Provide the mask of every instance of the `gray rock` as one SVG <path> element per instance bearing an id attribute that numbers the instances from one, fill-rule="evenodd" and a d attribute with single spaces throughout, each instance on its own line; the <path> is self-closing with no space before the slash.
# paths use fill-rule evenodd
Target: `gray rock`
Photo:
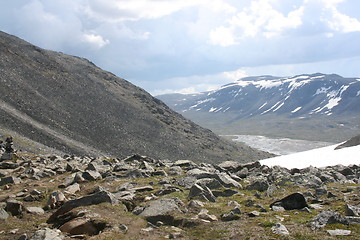
<path id="1" fill-rule="evenodd" d="M 241 211 L 239 207 L 236 207 L 228 213 L 222 214 L 220 217 L 221 220 L 224 221 L 232 221 L 240 219 L 240 217 Z"/>
<path id="2" fill-rule="evenodd" d="M 217 190 L 213 190 L 212 192 L 215 197 L 228 197 L 238 194 L 239 192 L 235 190 L 231 189 L 226 189 L 222 191 Z"/>
<path id="3" fill-rule="evenodd" d="M 349 223 L 349 222 L 346 218 L 342 216 L 338 213 L 334 211 L 330 210 L 325 210 L 321 212 L 316 216 L 314 218 L 310 223 L 310 227 L 313 229 L 318 229 L 323 227 L 327 225 L 328 224 L 333 224 L 338 223 L 346 225 L 350 224 Z"/>
<path id="4" fill-rule="evenodd" d="M 274 206 L 278 206 L 282 207 L 286 210 L 301 209 L 305 207 L 308 207 L 308 205 L 304 196 L 300 193 L 294 193 L 282 199 L 271 204 L 270 207 L 271 208 Z"/>
<path id="5" fill-rule="evenodd" d="M 88 170 L 84 172 L 83 171 L 82 176 L 83 178 L 89 181 L 92 181 L 101 180 L 102 178 L 101 174 L 97 171 L 92 170 Z"/>
<path id="6" fill-rule="evenodd" d="M 11 176 L 7 177 L 5 177 L 1 178 L 0 185 L 1 186 L 8 184 L 20 184 L 21 182 L 21 180 L 19 178 Z"/>
<path id="7" fill-rule="evenodd" d="M 346 209 L 346 215 L 349 216 L 359 216 L 360 214 L 360 206 L 358 205 L 352 205 L 346 204 L 345 209 L 346 207 L 345 211 Z"/>
<path id="8" fill-rule="evenodd" d="M 223 162 L 217 165 L 220 167 L 226 170 L 227 171 L 234 172 L 238 171 L 238 169 L 242 167 L 241 163 L 234 161 L 227 161 Z"/>
<path id="9" fill-rule="evenodd" d="M 199 179 L 196 181 L 196 185 L 197 184 L 203 187 L 205 186 L 209 188 L 210 189 L 215 189 L 223 187 L 223 185 L 217 180 L 213 178 L 202 178 L 204 179 Z"/>
<path id="10" fill-rule="evenodd" d="M 193 162 L 189 160 L 179 160 L 175 162 L 174 161 L 173 166 L 178 166 L 183 167 L 188 169 L 192 169 L 198 166 Z"/>
<path id="11" fill-rule="evenodd" d="M 233 187 L 241 189 L 242 188 L 241 184 L 236 181 L 229 176 L 228 174 L 224 173 L 223 173 L 216 174 L 217 178 L 216 178 L 223 186 L 228 187 Z"/>
<path id="12" fill-rule="evenodd" d="M 80 191 L 80 185 L 77 183 L 75 183 L 65 188 L 64 192 L 70 194 L 74 194 L 79 191 Z"/>
<path id="13" fill-rule="evenodd" d="M 25 210 L 23 205 L 20 201 L 14 200 L 8 200 L 6 203 L 6 205 L 5 210 L 11 214 L 13 216 L 21 216 L 24 211 Z"/>
<path id="14" fill-rule="evenodd" d="M 98 229 L 98 228 L 90 218 L 84 217 L 78 217 L 67 222 L 58 228 L 63 232 L 69 233 L 71 235 L 80 235 L 85 234 L 90 236 L 98 234 L 100 229 Z"/>
<path id="15" fill-rule="evenodd" d="M 252 211 L 248 213 L 248 216 L 251 217 L 256 217 L 260 216 L 260 212 L 256 211 Z"/>
<path id="16" fill-rule="evenodd" d="M 63 240 L 64 238 L 64 237 L 61 233 L 61 231 L 56 229 L 57 230 L 48 229 L 50 228 L 44 228 L 46 229 L 39 230 L 35 232 L 35 234 L 28 240 Z"/>
<path id="17" fill-rule="evenodd" d="M 214 202 L 216 201 L 216 198 L 208 187 L 204 186 L 204 187 L 199 186 L 201 185 L 195 184 L 194 184 L 190 189 L 188 197 L 189 199 L 198 198 L 198 199 L 207 201 Z"/>
<path id="18" fill-rule="evenodd" d="M 50 216 L 47 222 L 52 223 L 56 220 L 58 216 L 63 214 L 73 209 L 81 206 L 85 206 L 94 205 L 107 202 L 113 204 L 111 205 L 116 205 L 120 202 L 116 199 L 114 195 L 107 191 L 100 191 L 93 194 L 80 198 L 72 200 L 70 200 L 65 203 L 54 213 Z"/>
<path id="19" fill-rule="evenodd" d="M 351 216 L 347 216 L 345 217 L 349 222 L 349 224 L 360 224 L 360 217 Z"/>
<path id="20" fill-rule="evenodd" d="M 197 180 L 195 177 L 191 176 L 186 176 L 188 177 L 182 177 L 174 179 L 174 184 L 179 185 L 177 186 L 183 187 L 187 189 L 189 189 L 194 185 Z"/>
<path id="21" fill-rule="evenodd" d="M 350 230 L 336 229 L 334 230 L 327 230 L 328 233 L 332 236 L 346 236 L 351 235 L 351 231 Z"/>
<path id="22" fill-rule="evenodd" d="M 8 218 L 9 216 L 9 215 L 1 206 L 0 209 L 0 220 L 4 220 Z"/>
<path id="23" fill-rule="evenodd" d="M 199 209 L 203 207 L 204 207 L 204 203 L 198 200 L 191 200 L 188 205 L 189 208 Z"/>
<path id="24" fill-rule="evenodd" d="M 258 179 L 256 180 L 247 186 L 246 187 L 247 190 L 252 190 L 261 191 L 259 192 L 267 191 L 268 187 L 269 189 L 269 184 L 267 180 L 263 179 Z"/>
<path id="25" fill-rule="evenodd" d="M 59 207 L 64 204 L 67 199 L 66 198 L 64 194 L 60 191 L 56 191 L 51 193 L 47 202 L 44 208 L 45 210 L 50 209 L 54 209 Z"/>
<path id="26" fill-rule="evenodd" d="M 275 235 L 276 234 L 282 236 L 287 236 L 289 235 L 289 231 L 287 229 L 284 225 L 280 223 L 276 223 L 271 229 Z"/>
<path id="27" fill-rule="evenodd" d="M 181 167 L 179 166 L 173 166 L 168 170 L 168 174 L 174 176 L 178 175 L 182 175 L 183 173 L 183 171 Z"/>
<path id="28" fill-rule="evenodd" d="M 19 164 L 12 162 L 0 162 L 0 169 L 15 169 L 20 166 L 19 165 Z"/>
<path id="29" fill-rule="evenodd" d="M 45 213 L 46 212 L 42 209 L 44 208 L 36 207 L 26 207 L 26 210 L 28 213 L 41 215 Z"/>
<path id="30" fill-rule="evenodd" d="M 154 224 L 159 221 L 169 225 L 172 225 L 174 220 L 174 213 L 175 215 L 181 213 L 182 213 L 186 210 L 183 203 L 182 203 L 180 199 L 176 198 L 162 198 L 164 199 L 160 199 L 152 201 L 147 205 L 139 215 L 140 216 L 144 217 L 150 222 Z"/>

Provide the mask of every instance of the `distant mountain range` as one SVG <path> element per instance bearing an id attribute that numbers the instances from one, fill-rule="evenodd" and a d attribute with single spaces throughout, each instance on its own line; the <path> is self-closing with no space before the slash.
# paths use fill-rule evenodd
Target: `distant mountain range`
<path id="1" fill-rule="evenodd" d="M 171 94 L 156 96 L 175 110 L 198 123 L 221 134 L 255 134 L 308 139 L 313 140 L 332 141 L 336 142 L 345 140 L 360 132 L 360 78 L 344 78 L 335 74 L 327 74 L 317 73 L 315 74 L 306 74 L 289 77 L 259 76 L 253 77 L 247 77 L 223 86 L 216 90 L 202 93 L 185 95 L 179 94 Z"/>
<path id="2" fill-rule="evenodd" d="M 37 153 L 48 152 L 96 156 L 108 156 L 121 158 L 136 153 L 154 158 L 175 160 L 182 159 L 188 159 L 205 162 L 220 162 L 226 160 L 248 161 L 267 157 L 270 155 L 243 145 L 238 145 L 219 137 L 209 130 L 201 127 L 172 110 L 162 102 L 140 88 L 135 86 L 129 82 L 99 68 L 89 61 L 82 58 L 42 49 L 13 36 L 0 31 L 0 139 L 4 139 L 8 135 L 13 135 L 16 148 Z"/>

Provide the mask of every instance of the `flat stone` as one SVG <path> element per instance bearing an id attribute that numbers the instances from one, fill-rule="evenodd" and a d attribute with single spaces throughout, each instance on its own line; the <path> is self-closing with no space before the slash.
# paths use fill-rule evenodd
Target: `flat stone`
<path id="1" fill-rule="evenodd" d="M 346 236 L 351 235 L 351 231 L 350 230 L 336 229 L 334 230 L 327 230 L 328 233 L 332 236 Z"/>
<path id="2" fill-rule="evenodd" d="M 183 203 L 182 203 L 180 199 L 176 198 L 162 198 L 164 199 L 159 199 L 152 201 L 145 207 L 143 209 L 139 215 L 146 218 L 146 220 L 154 224 L 155 224 L 159 221 L 163 222 L 165 224 L 170 225 L 174 224 L 174 215 L 181 213 L 186 210 Z"/>
<path id="3" fill-rule="evenodd" d="M 35 234 L 28 240 L 63 240 L 65 236 L 61 235 L 61 231 L 56 229 L 56 230 L 51 229 L 47 228 L 36 231 Z"/>
<path id="4" fill-rule="evenodd" d="M 26 207 L 26 210 L 28 213 L 41 215 L 45 213 L 46 212 L 42 209 L 44 208 L 36 207 Z"/>

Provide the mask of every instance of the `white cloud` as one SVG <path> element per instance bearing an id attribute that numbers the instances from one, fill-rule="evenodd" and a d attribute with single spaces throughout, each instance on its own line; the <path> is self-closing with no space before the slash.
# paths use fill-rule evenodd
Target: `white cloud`
<path id="1" fill-rule="evenodd" d="M 346 15 L 341 13 L 333 6 L 329 7 L 329 9 L 331 12 L 331 17 L 327 19 L 323 19 L 324 22 L 328 23 L 329 27 L 334 30 L 336 31 L 340 31 L 345 33 L 352 32 L 360 31 L 360 22 L 358 19 L 350 17 Z"/>
<path id="2" fill-rule="evenodd" d="M 89 43 L 95 47 L 95 48 L 99 49 L 110 43 L 110 41 L 106 39 L 102 39 L 104 38 L 102 36 L 90 33 L 91 34 L 84 34 L 83 36 L 83 40 L 88 43 Z"/>
<path id="3" fill-rule="evenodd" d="M 228 28 L 221 26 L 213 30 L 211 30 L 210 35 L 210 42 L 215 45 L 218 45 L 223 47 L 230 46 L 236 44 L 235 37 L 233 32 L 231 28 Z"/>
<path id="4" fill-rule="evenodd" d="M 257 0 L 251 2 L 249 6 L 242 9 L 230 18 L 227 21 L 227 26 L 221 26 L 214 29 L 210 32 L 210 42 L 215 45 L 228 46 L 239 44 L 240 40 L 248 37 L 253 38 L 260 35 L 269 38 L 282 34 L 285 30 L 296 28 L 302 24 L 302 17 L 304 8 L 300 7 L 288 13 L 287 15 L 276 10 L 272 7 L 270 0 Z"/>
<path id="5" fill-rule="evenodd" d="M 243 69 L 238 69 L 238 70 L 227 72 L 225 72 L 223 73 L 225 77 L 229 78 L 229 80 L 235 81 L 248 76 L 245 70 Z"/>

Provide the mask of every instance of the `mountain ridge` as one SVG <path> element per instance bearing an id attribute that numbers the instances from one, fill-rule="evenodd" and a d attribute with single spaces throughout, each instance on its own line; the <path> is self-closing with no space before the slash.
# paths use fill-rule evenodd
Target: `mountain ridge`
<path id="1" fill-rule="evenodd" d="M 280 133 L 286 127 L 291 128 L 290 124 L 301 126 L 309 133 L 309 140 L 342 141 L 352 136 L 354 131 L 360 131 L 360 123 L 357 119 L 360 115 L 360 80 L 356 78 L 344 78 L 335 74 L 328 74 L 317 73 L 297 75 L 292 77 L 256 76 L 243 78 L 232 83 L 227 84 L 215 90 L 198 94 L 180 95 L 167 95 L 157 96 L 177 111 L 201 125 L 221 134 L 226 134 L 232 132 L 236 134 L 249 134 L 260 135 L 264 132 L 270 135 L 296 138 L 301 128 L 291 133 L 285 134 Z M 319 136 L 311 135 L 312 124 L 316 127 L 321 124 L 333 125 L 331 128 L 345 127 L 344 132 L 339 138 L 329 135 Z M 274 131 L 262 128 L 258 131 L 247 131 L 242 125 L 252 129 L 267 123 Z M 318 126 L 319 131 L 325 131 L 327 126 Z M 300 138 L 306 138 L 305 134 L 300 134 Z M 250 119 L 253 124 L 245 121 Z M 308 125 L 303 121 L 309 121 Z M 281 126 L 277 126 L 279 122 Z"/>

